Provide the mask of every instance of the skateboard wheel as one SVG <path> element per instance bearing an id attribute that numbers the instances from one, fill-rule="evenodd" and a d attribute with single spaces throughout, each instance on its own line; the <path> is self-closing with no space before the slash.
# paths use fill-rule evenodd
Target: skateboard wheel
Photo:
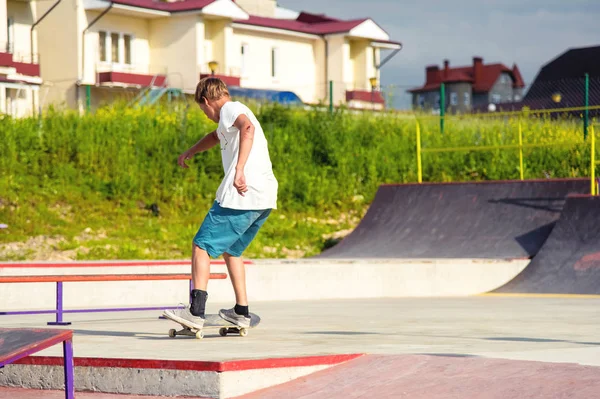
<path id="1" fill-rule="evenodd" d="M 174 329 L 170 329 L 168 333 L 170 335 L 168 336 L 172 338 L 176 337 L 176 330 Z"/>
<path id="2" fill-rule="evenodd" d="M 196 334 L 195 333 L 197 339 L 203 339 L 204 337 L 203 331 L 197 331 Z"/>
<path id="3" fill-rule="evenodd" d="M 239 332 L 240 336 L 244 337 L 248 335 L 248 330 L 245 328 L 243 328 L 239 330 Z"/>
<path id="4" fill-rule="evenodd" d="M 222 336 L 226 336 L 228 332 L 228 328 L 222 328 L 219 330 L 219 334 Z"/>

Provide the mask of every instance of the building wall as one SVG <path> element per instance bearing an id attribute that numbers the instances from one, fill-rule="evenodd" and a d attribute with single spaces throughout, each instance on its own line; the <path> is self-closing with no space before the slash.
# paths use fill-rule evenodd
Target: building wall
<path id="1" fill-rule="evenodd" d="M 371 90 L 370 84 L 368 78 L 368 74 L 367 70 L 368 66 L 368 58 L 367 54 L 368 42 L 365 40 L 349 40 L 350 52 L 350 62 L 353 68 L 353 78 L 349 83 L 349 90 Z"/>
<path id="2" fill-rule="evenodd" d="M 24 2 L 12 0 L 7 0 L 7 16 L 4 20 L 5 25 L 8 18 L 13 19 L 13 24 L 12 29 L 14 42 L 12 43 L 13 57 L 14 61 L 31 63 L 36 57 L 31 58 L 31 27 L 35 20 L 35 1 L 29 2 Z M 34 39 L 34 55 L 37 51 L 36 44 Z M 6 36 L 7 28 L 5 27 L 4 31 Z"/>
<path id="3" fill-rule="evenodd" d="M 193 91 L 199 79 L 199 66 L 202 62 L 203 46 L 205 27 L 203 21 L 196 15 L 184 15 L 165 18 L 154 19 L 150 21 L 150 61 L 151 65 L 165 66 L 168 71 L 169 86 Z"/>
<path id="4" fill-rule="evenodd" d="M 85 63 L 82 84 L 97 84 L 97 72 L 110 70 L 145 74 L 166 74 L 166 67 L 162 65 L 150 64 L 149 22 L 145 19 L 107 13 L 85 34 Z M 124 52 L 123 34 L 133 35 L 131 46 L 131 65 L 125 65 L 124 58 L 120 59 L 122 63 L 100 62 L 100 50 L 99 35 L 101 31 L 106 32 L 109 37 L 113 33 L 120 34 L 120 52 Z M 92 22 L 100 13 L 95 11 L 87 11 L 87 20 Z M 107 52 L 112 52 L 110 45 L 111 40 L 107 40 Z"/>
<path id="5" fill-rule="evenodd" d="M 445 89 L 446 93 L 446 109 L 448 113 L 458 113 L 468 112 L 472 107 L 472 87 L 470 83 L 464 83 L 459 83 L 447 84 Z"/>
<path id="6" fill-rule="evenodd" d="M 199 64 L 201 73 L 211 73 L 208 63 L 211 61 L 217 61 L 218 65 L 215 73 L 239 77 L 241 72 L 239 58 L 241 52 L 237 42 L 234 37 L 234 32 L 229 20 L 225 19 L 212 19 L 204 21 L 205 30 L 204 39 L 200 42 L 200 56 L 201 60 Z"/>
<path id="7" fill-rule="evenodd" d="M 325 41 L 321 39 L 316 39 L 313 44 L 313 54 L 315 61 L 314 79 L 315 85 L 315 92 L 314 103 L 322 102 L 328 105 L 329 101 L 329 83 L 326 74 L 327 70 L 326 69 Z"/>
<path id="8" fill-rule="evenodd" d="M 490 91 L 488 95 L 488 102 L 496 104 L 510 102 L 514 102 L 514 98 L 513 81 L 509 73 L 502 73 Z"/>
<path id="9" fill-rule="evenodd" d="M 413 110 L 423 110 L 427 111 L 434 110 L 439 110 L 439 90 L 434 91 L 430 91 L 418 93 L 413 93 Z"/>
<path id="10" fill-rule="evenodd" d="M 12 61 L 26 63 L 37 63 L 39 59 L 37 51 L 36 31 L 31 37 L 31 27 L 36 19 L 36 1 L 24 2 L 9 0 L 0 3 L 0 11 L 3 33 L 0 37 L 0 52 L 12 52 Z M 34 114 L 37 110 L 39 105 L 38 86 L 26 83 L 31 77 L 12 73 L 8 75 L 9 80 L 13 80 L 17 82 L 8 82 L 0 84 L 0 112 L 6 113 L 15 117 L 22 117 Z M 9 26 L 8 19 L 12 20 Z"/>
<path id="11" fill-rule="evenodd" d="M 0 52 L 6 52 L 7 36 L 7 0 L 0 0 Z"/>
<path id="12" fill-rule="evenodd" d="M 468 112 L 472 107 L 473 97 L 471 83 L 461 82 L 459 83 L 449 83 L 445 85 L 445 102 L 446 112 L 449 113 Z M 413 94 L 413 109 L 417 110 L 432 111 L 439 111 L 440 107 L 440 97 L 441 91 L 438 89 L 432 91 L 421 93 L 417 93 Z M 468 103 L 465 102 L 467 95 L 468 97 Z"/>
<path id="13" fill-rule="evenodd" d="M 473 94 L 473 105 L 474 107 L 487 106 L 489 105 L 489 93 L 475 93 L 477 94 Z"/>
<path id="14" fill-rule="evenodd" d="M 0 83 L 0 113 L 5 113 L 17 118 L 29 116 L 36 112 L 38 97 L 38 87 L 35 85 L 8 83 Z"/>
<path id="15" fill-rule="evenodd" d="M 207 65 L 209 61 L 214 61 L 218 62 L 220 68 L 218 69 L 217 73 L 225 73 L 226 68 L 225 61 L 226 57 L 225 42 L 225 22 L 218 20 L 206 20 L 204 23 L 205 30 L 204 39 L 204 43 L 201 43 L 200 50 L 203 56 L 202 58 L 207 61 L 202 64 L 203 72 L 208 73 L 208 67 Z"/>
<path id="16" fill-rule="evenodd" d="M 236 4 L 242 8 L 248 13 L 254 15 L 265 17 L 275 17 L 275 10 L 277 6 L 277 0 L 236 0 Z"/>
<path id="17" fill-rule="evenodd" d="M 241 53 L 241 44 L 246 44 L 246 52 L 244 56 L 245 72 L 241 82 L 242 87 L 265 89 L 284 90 L 294 91 L 304 102 L 315 102 L 320 98 L 319 91 L 315 88 L 324 86 L 323 79 L 317 81 L 317 57 L 314 50 L 315 43 L 314 39 L 268 33 L 234 28 L 233 45 L 236 55 L 229 65 L 241 69 L 242 58 Z M 275 48 L 275 76 L 272 76 L 272 52 Z"/>
<path id="18" fill-rule="evenodd" d="M 47 87 L 42 87 L 41 107 L 44 108 L 49 104 L 63 105 L 74 108 L 76 99 L 75 84 L 78 78 L 79 64 L 79 43 L 78 10 L 81 6 L 77 0 L 63 0 L 36 28 L 39 46 L 40 66 L 41 75 Z M 37 15 L 43 15 L 54 3 L 40 0 L 37 4 Z"/>
<path id="19" fill-rule="evenodd" d="M 329 80 L 333 81 L 333 101 L 335 105 L 338 105 L 345 102 L 346 90 L 345 84 L 348 80 L 348 76 L 346 74 L 346 69 L 350 68 L 350 62 L 344 62 L 344 60 L 349 58 L 349 50 L 344 37 L 340 35 L 341 36 L 332 36 L 327 40 L 328 46 L 328 57 L 327 61 Z"/>

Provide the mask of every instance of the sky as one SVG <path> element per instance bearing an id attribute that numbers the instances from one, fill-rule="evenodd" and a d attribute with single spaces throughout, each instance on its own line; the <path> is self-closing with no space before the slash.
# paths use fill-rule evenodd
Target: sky
<path id="1" fill-rule="evenodd" d="M 420 0 L 278 0 L 279 6 L 295 10 L 323 14 L 344 19 L 371 18 L 389 34 L 391 40 L 401 42 L 404 48 L 382 68 L 381 84 L 389 90 L 393 87 L 395 108 L 409 108 L 410 98 L 405 89 L 422 85 L 425 77 L 425 66 L 432 64 L 442 65 L 444 59 L 448 59 L 451 66 L 471 65 L 473 56 L 483 57 L 485 63 L 502 63 L 509 67 L 516 63 L 527 85 L 531 83 L 542 66 L 570 48 L 600 45 L 600 0 Z"/>

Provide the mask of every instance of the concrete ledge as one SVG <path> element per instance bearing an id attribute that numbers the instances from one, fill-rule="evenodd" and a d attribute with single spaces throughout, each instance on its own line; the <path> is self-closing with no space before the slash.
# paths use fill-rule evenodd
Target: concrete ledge
<path id="1" fill-rule="evenodd" d="M 84 358 L 75 358 L 75 388 L 79 391 L 92 391 L 143 395 L 180 396 L 198 396 L 214 398 L 227 398 L 241 395 L 290 381 L 317 371 L 358 358 L 360 354 L 346 355 L 316 356 L 297 358 L 282 358 L 216 362 Z M 61 358 L 52 357 L 32 356 L 0 370 L 0 386 L 20 387 L 38 389 L 63 389 L 64 379 Z"/>
<path id="2" fill-rule="evenodd" d="M 488 292 L 503 285 L 522 271 L 530 263 L 528 259 L 503 260 L 463 259 L 319 260 L 308 259 L 304 260 L 260 260 L 247 265 L 247 280 L 249 301 L 307 300 L 361 298 L 459 296 L 475 295 Z M 188 302 L 188 281 L 125 281 L 121 282 L 77 282 L 64 284 L 64 309 L 136 306 L 175 305 Z M 21 267 L 0 268 L 0 275 L 81 274 L 115 274 L 189 273 L 189 264 L 172 265 L 154 265 L 79 267 Z M 0 290 L 0 311 L 43 309 L 51 309 L 55 301 L 55 285 L 51 283 L 6 283 Z M 212 302 L 229 302 L 234 297 L 230 282 L 217 280 L 209 282 L 209 297 Z M 213 273 L 226 272 L 226 266 L 220 262 L 210 266 Z M 23 298 L 25 292 L 37 292 L 34 297 Z"/>

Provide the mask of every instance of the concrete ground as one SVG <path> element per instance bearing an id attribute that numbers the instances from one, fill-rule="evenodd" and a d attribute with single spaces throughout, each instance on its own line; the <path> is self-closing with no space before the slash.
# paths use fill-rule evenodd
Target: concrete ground
<path id="1" fill-rule="evenodd" d="M 343 364 L 280 385 L 237 397 L 236 399 L 275 399 L 291 397 L 298 399 L 351 398 L 462 399 L 466 398 L 489 399 L 525 398 L 532 399 L 566 398 L 575 399 L 600 398 L 600 368 L 580 365 L 494 359 L 415 355 L 368 355 Z"/>
<path id="2" fill-rule="evenodd" d="M 157 319 L 160 312 L 138 312 L 67 314 L 66 318 L 74 323 L 67 327 L 75 330 L 74 349 L 75 357 L 93 357 L 220 361 L 246 359 L 356 353 L 381 354 L 421 354 L 488 357 L 493 358 L 575 363 L 600 367 L 600 298 L 557 297 L 548 298 L 480 296 L 464 298 L 436 298 L 263 302 L 251 303 L 251 311 L 261 315 L 262 323 L 245 338 L 237 336 L 220 337 L 217 330 L 207 331 L 203 341 L 188 337 L 168 338 L 167 331 L 179 325 L 166 320 Z M 0 316 L 0 324 L 4 327 L 45 327 L 52 315 Z M 60 345 L 38 353 L 42 355 L 61 356 Z M 209 303 L 208 312 L 214 314 L 223 305 Z"/>
<path id="3" fill-rule="evenodd" d="M 46 399 L 64 399 L 65 395 L 64 391 L 52 390 L 45 390 L 43 391 L 31 389 L 15 388 L 8 388 L 0 387 L 0 399 L 37 399 L 41 398 Z M 85 392 L 76 392 L 77 399 L 156 399 L 156 396 L 129 395 Z M 196 397 L 190 399 L 206 399 L 204 398 Z"/>

